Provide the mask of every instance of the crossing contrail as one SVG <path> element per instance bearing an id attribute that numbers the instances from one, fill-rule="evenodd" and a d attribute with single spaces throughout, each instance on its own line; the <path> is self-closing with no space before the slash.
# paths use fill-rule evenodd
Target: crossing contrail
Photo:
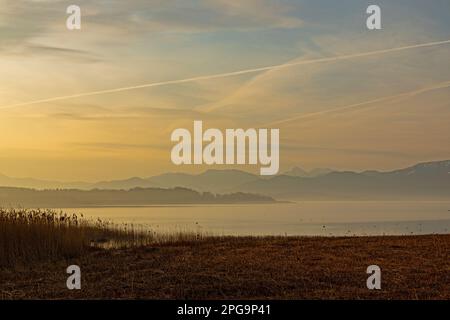
<path id="1" fill-rule="evenodd" d="M 319 116 L 336 112 L 354 109 L 359 107 L 381 102 L 385 102 L 389 101 L 403 98 L 416 95 L 427 92 L 446 88 L 450 88 L 450 81 L 446 81 L 435 85 L 415 90 L 385 97 L 378 98 L 366 101 L 345 106 L 338 107 L 322 111 L 314 112 L 279 120 L 266 124 L 265 126 L 269 127 L 307 118 Z"/>
<path id="2" fill-rule="evenodd" d="M 299 61 L 295 62 L 249 69 L 224 73 L 200 76 L 176 80 L 163 81 L 144 84 L 133 86 L 102 90 L 62 96 L 31 101 L 1 106 L 0 109 L 4 109 L 38 104 L 85 97 L 107 94 L 140 89 L 193 82 L 207 80 L 236 76 L 264 71 L 273 70 L 290 67 L 304 65 L 331 62 L 356 58 L 366 57 L 413 49 L 450 44 L 450 40 L 445 40 L 443 41 L 438 41 L 399 47 L 359 53 L 330 57 Z"/>

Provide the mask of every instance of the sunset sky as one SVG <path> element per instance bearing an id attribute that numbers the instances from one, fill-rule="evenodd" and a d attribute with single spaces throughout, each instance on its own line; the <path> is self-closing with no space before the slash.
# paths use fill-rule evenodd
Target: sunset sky
<path id="1" fill-rule="evenodd" d="M 193 120 L 203 120 L 205 127 L 230 128 L 279 128 L 281 141 L 280 158 L 282 171 L 294 166 L 360 170 L 369 169 L 393 169 L 424 161 L 450 159 L 450 44 L 446 44 L 322 63 L 306 64 L 240 75 L 31 104 L 25 104 L 37 100 L 165 81 L 175 80 L 329 57 L 347 55 L 438 41 L 450 40 L 450 0 L 371 0 L 291 0 L 287 1 L 247 0 L 239 2 L 225 0 L 190 1 L 106 0 L 93 1 L 0 0 L 0 173 L 8 176 L 63 180 L 100 180 L 152 175 L 168 171 L 199 172 L 206 167 L 177 167 L 170 162 L 171 132 L 180 126 L 192 130 Z M 382 10 L 382 30 L 369 31 L 366 27 L 366 9 L 369 4 L 378 4 Z M 72 4 L 80 5 L 82 12 L 82 29 L 77 31 L 66 30 L 66 7 Z M 256 173 L 260 166 L 244 168 Z"/>

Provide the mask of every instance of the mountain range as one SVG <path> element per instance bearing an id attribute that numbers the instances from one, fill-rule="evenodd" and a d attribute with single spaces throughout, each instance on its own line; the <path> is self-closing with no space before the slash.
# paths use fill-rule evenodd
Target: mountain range
<path id="1" fill-rule="evenodd" d="M 204 192 L 222 193 L 241 192 L 261 194 L 283 199 L 396 199 L 401 198 L 430 199 L 450 199 L 450 160 L 432 162 L 420 163 L 410 167 L 389 171 L 378 171 L 370 170 L 361 172 L 345 171 L 337 171 L 329 169 L 315 169 L 308 172 L 298 167 L 292 169 L 282 174 L 269 178 L 238 170 L 208 170 L 200 174 L 168 173 L 147 178 L 135 177 L 123 180 L 103 181 L 94 183 L 80 182 L 65 183 L 22 178 L 17 179 L 0 175 L 0 186 L 33 188 L 38 189 L 74 189 L 89 190 L 93 189 L 128 190 L 135 188 L 169 188 L 182 187 Z"/>

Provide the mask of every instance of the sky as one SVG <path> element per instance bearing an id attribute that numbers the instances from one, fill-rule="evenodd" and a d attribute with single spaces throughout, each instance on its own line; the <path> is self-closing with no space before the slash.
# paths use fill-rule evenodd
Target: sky
<path id="1" fill-rule="evenodd" d="M 97 1 L 0 0 L 0 174 L 16 177 L 32 177 L 44 179 L 91 181 L 139 176 L 144 177 L 168 171 L 199 172 L 208 168 L 201 166 L 176 166 L 171 163 L 171 132 L 178 127 L 192 130 L 193 120 L 203 120 L 204 127 L 221 128 L 280 128 L 280 152 L 281 172 L 297 165 L 305 168 L 326 167 L 343 170 L 394 169 L 425 161 L 450 159 L 450 44 L 445 44 L 310 64 L 300 62 L 440 41 L 450 40 L 450 2 L 446 0 L 378 0 L 374 1 L 348 0 L 290 0 L 286 1 L 248 0 L 237 2 L 222 0 L 194 1 L 101 0 Z M 292 66 L 222 77 L 36 103 L 28 102 L 152 83 L 185 79 L 284 64 Z M 72 4 L 80 5 L 82 14 L 82 30 L 69 31 L 66 27 L 66 8 Z M 371 3 L 381 6 L 382 30 L 367 30 L 366 25 L 366 9 Z M 256 173 L 260 166 L 243 168 Z"/>

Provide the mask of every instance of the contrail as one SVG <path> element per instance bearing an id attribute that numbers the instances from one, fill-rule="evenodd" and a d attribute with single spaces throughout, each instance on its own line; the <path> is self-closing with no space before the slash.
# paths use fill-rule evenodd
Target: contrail
<path id="1" fill-rule="evenodd" d="M 413 49 L 450 44 L 450 40 L 445 40 L 443 41 L 439 41 L 412 45 L 385 49 L 367 52 L 338 56 L 308 60 L 256 68 L 217 74 L 200 76 L 176 80 L 149 83 L 140 85 L 103 90 L 82 93 L 43 99 L 19 103 L 4 106 L 0 106 L 0 109 L 12 108 L 50 102 L 72 99 L 76 98 L 100 95 L 140 89 L 177 84 L 222 78 L 236 76 L 258 72 L 278 69 L 295 66 L 331 62 L 356 58 L 372 56 L 389 53 Z"/>
<path id="2" fill-rule="evenodd" d="M 300 115 L 295 117 L 279 120 L 264 125 L 268 127 L 285 123 L 307 118 L 314 117 L 331 113 L 352 109 L 371 104 L 381 102 L 386 102 L 392 100 L 399 99 L 410 96 L 416 95 L 430 91 L 442 89 L 450 87 L 450 81 L 445 81 L 447 82 L 440 83 L 433 86 L 427 87 L 412 91 L 402 93 L 385 97 L 374 99 L 362 102 L 340 107 L 338 107 L 322 111 Z"/>

